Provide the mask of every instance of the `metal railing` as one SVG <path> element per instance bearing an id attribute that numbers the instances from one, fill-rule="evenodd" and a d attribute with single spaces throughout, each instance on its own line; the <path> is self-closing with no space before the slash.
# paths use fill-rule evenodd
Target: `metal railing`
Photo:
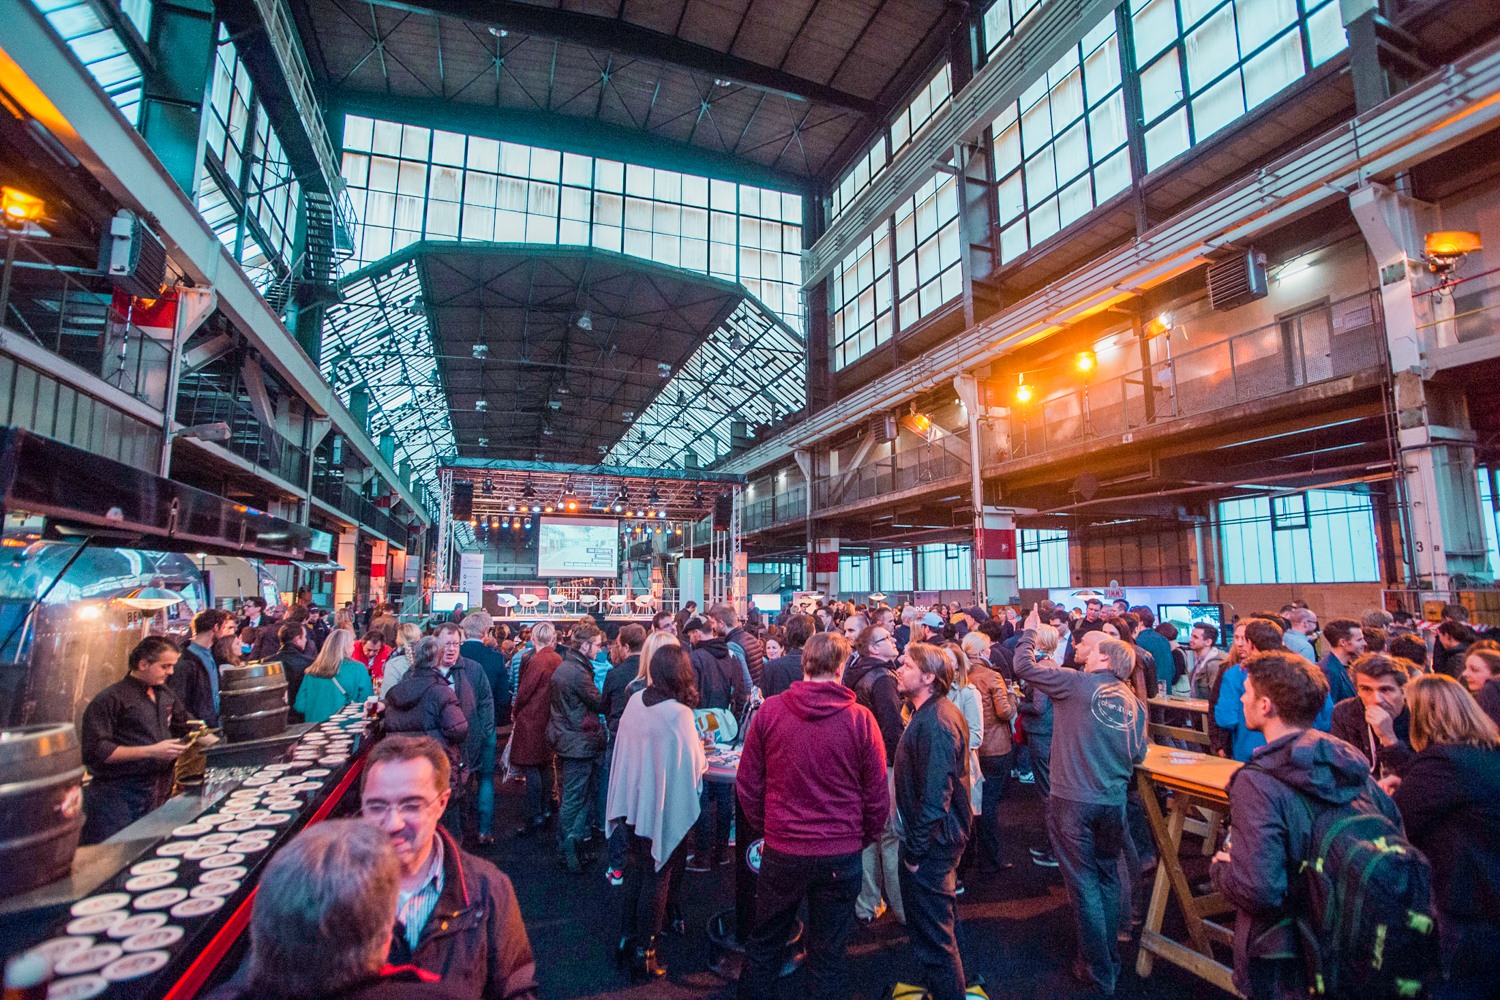
<path id="1" fill-rule="evenodd" d="M 98 377 L 157 410 L 164 409 L 172 360 L 171 342 L 176 330 L 164 330 L 164 336 L 154 336 L 129 321 L 113 307 L 113 291 L 106 279 L 79 268 L 67 268 L 47 258 L 33 240 L 17 241 L 8 298 L 0 304 L 0 324 Z"/>
<path id="2" fill-rule="evenodd" d="M 772 525 L 806 517 L 806 485 L 798 484 L 778 494 L 745 504 L 742 518 L 743 531 L 758 530 Z"/>
<path id="3" fill-rule="evenodd" d="M 967 430 L 949 436 L 947 447 L 936 444 L 924 446 L 915 450 L 898 452 L 889 458 L 867 464 L 858 470 L 842 488 L 833 479 L 815 482 L 814 495 L 817 510 L 846 505 L 912 489 L 966 474 L 970 468 L 967 459 Z"/>
<path id="4" fill-rule="evenodd" d="M 1068 388 L 1026 407 L 1012 407 L 1007 426 L 1010 441 L 998 443 L 1002 458 L 1016 458 L 1039 454 L 1250 401 L 1266 399 L 1304 386 L 1386 367 L 1387 352 L 1380 307 L 1374 293 L 1363 293 L 1320 309 L 1227 338 L 1113 378 Z"/>
<path id="5" fill-rule="evenodd" d="M 341 480 L 329 477 L 318 477 L 313 480 L 312 495 L 348 515 L 360 524 L 377 532 L 392 540 L 404 543 L 407 533 L 405 525 L 380 507 L 351 488 Z"/>
<path id="6" fill-rule="evenodd" d="M 307 452 L 261 422 L 248 402 L 221 393 L 204 391 L 199 387 L 185 384 L 177 403 L 176 420 L 185 426 L 222 422 L 230 427 L 230 439 L 222 445 L 231 452 L 299 487 L 306 479 L 308 467 Z"/>

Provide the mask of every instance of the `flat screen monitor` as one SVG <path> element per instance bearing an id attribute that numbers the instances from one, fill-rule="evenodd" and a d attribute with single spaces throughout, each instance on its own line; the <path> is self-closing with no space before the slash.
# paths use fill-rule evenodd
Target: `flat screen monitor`
<path id="1" fill-rule="evenodd" d="M 538 552 L 538 576 L 543 577 L 593 577 L 614 578 L 618 572 L 619 528 L 617 520 L 610 518 L 591 518 L 579 517 L 559 518 L 542 516 L 540 520 Z"/>
<path id="2" fill-rule="evenodd" d="M 754 607 L 763 613 L 770 614 L 778 614 L 782 611 L 783 602 L 780 594 L 752 594 L 750 599 Z"/>
<path id="3" fill-rule="evenodd" d="M 469 595 L 461 590 L 456 592 L 434 592 L 432 602 L 432 612 L 449 612 L 461 608 L 467 608 L 469 601 Z"/>
<path id="4" fill-rule="evenodd" d="M 1185 647 L 1192 625 L 1202 622 L 1212 624 L 1219 632 L 1218 646 L 1227 649 L 1233 637 L 1232 630 L 1227 636 L 1223 623 L 1223 605 L 1216 603 L 1190 603 L 1186 604 L 1158 604 L 1158 622 L 1170 622 L 1178 628 L 1179 633 L 1178 642 Z"/>

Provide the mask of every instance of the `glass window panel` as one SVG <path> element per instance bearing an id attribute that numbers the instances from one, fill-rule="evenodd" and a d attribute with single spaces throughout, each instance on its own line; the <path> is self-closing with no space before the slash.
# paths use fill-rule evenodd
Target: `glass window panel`
<path id="1" fill-rule="evenodd" d="M 1095 102 L 1102 96 L 1118 86 L 1121 81 L 1121 70 L 1117 40 L 1112 32 L 1103 44 L 1092 50 L 1084 62 L 1084 72 L 1087 95 L 1090 102 Z"/>
<path id="2" fill-rule="evenodd" d="M 1343 26 L 1338 3 L 1329 2 L 1308 17 L 1307 28 L 1312 65 L 1317 66 L 1322 64 L 1345 49 L 1348 45 L 1347 36 Z"/>
<path id="3" fill-rule="evenodd" d="M 1087 173 L 1059 193 L 1059 213 L 1061 225 L 1065 227 L 1083 216 L 1093 207 L 1093 203 L 1089 177 Z"/>
<path id="4" fill-rule="evenodd" d="M 1150 0 L 1146 3 L 1132 3 L 1132 22 L 1134 46 L 1137 66 L 1155 55 L 1178 37 L 1178 28 L 1174 0 Z"/>
<path id="5" fill-rule="evenodd" d="M 478 136 L 469 138 L 466 162 L 470 169 L 486 171 L 492 173 L 497 173 L 499 169 L 499 141 Z"/>
<path id="6" fill-rule="evenodd" d="M 1055 85 L 1050 94 L 1053 128 L 1064 127 L 1081 116 L 1084 108 L 1082 72 L 1075 69 Z"/>
<path id="7" fill-rule="evenodd" d="M 563 183 L 587 189 L 593 185 L 593 161 L 591 157 L 568 153 L 564 153 L 562 157 L 562 179 Z"/>
<path id="8" fill-rule="evenodd" d="M 401 155 L 407 158 L 424 160 L 428 158 L 430 145 L 430 130 L 422 127 L 405 124 L 402 128 Z"/>
<path id="9" fill-rule="evenodd" d="M 1189 142 L 1186 110 L 1180 108 L 1176 112 L 1148 131 L 1145 138 L 1147 170 L 1155 170 L 1188 148 Z"/>
<path id="10" fill-rule="evenodd" d="M 1021 163 L 1020 124 L 1013 123 L 1001 131 L 997 128 L 994 146 L 995 154 L 995 170 L 997 175 L 1004 175 Z M 1010 114 L 1014 118 L 1014 110 Z"/>
<path id="11" fill-rule="evenodd" d="M 998 219 L 1003 225 L 1024 211 L 1025 203 L 1021 172 L 1016 171 L 1002 181 L 997 188 Z"/>
<path id="12" fill-rule="evenodd" d="M 1207 90 L 1192 102 L 1194 135 L 1201 140 L 1243 116 L 1245 109 L 1239 72 L 1235 71 Z"/>
<path id="13" fill-rule="evenodd" d="M 1210 14 L 1223 5 L 1227 7 L 1225 0 L 1181 0 L 1179 5 L 1181 26 L 1187 30 L 1191 30 Z"/>
<path id="14" fill-rule="evenodd" d="M 594 170 L 595 174 L 595 186 L 597 190 L 618 193 L 624 191 L 624 184 L 625 164 L 616 161 L 600 159 L 595 162 Z"/>
<path id="15" fill-rule="evenodd" d="M 353 115 L 348 115 L 345 120 L 343 139 L 345 148 L 350 150 L 367 151 L 371 150 L 371 145 L 374 123 L 371 119 Z"/>
<path id="16" fill-rule="evenodd" d="M 1055 191 L 1057 184 L 1056 172 L 1053 159 L 1053 151 L 1051 147 L 1047 147 L 1039 154 L 1029 161 L 1025 167 L 1026 189 L 1028 201 L 1034 202 L 1049 196 Z"/>
<path id="17" fill-rule="evenodd" d="M 1156 120 L 1160 115 L 1182 100 L 1182 81 L 1177 50 L 1174 48 L 1139 74 L 1143 117 L 1148 122 Z"/>
<path id="18" fill-rule="evenodd" d="M 1001 258 L 1003 262 L 1007 263 L 1025 253 L 1029 247 L 1025 220 L 1001 230 Z"/>
<path id="19" fill-rule="evenodd" d="M 1127 188 L 1131 182 L 1130 165 L 1127 150 L 1121 149 L 1094 170 L 1094 187 L 1096 202 L 1100 204 Z"/>
<path id="20" fill-rule="evenodd" d="M 1245 101 L 1249 108 L 1256 107 L 1296 81 L 1303 73 L 1303 58 L 1299 34 L 1293 31 L 1284 34 L 1261 53 L 1247 62 L 1244 69 Z"/>
<path id="21" fill-rule="evenodd" d="M 433 131 L 432 162 L 455 166 L 462 166 L 465 162 L 465 135 L 442 131 Z"/>
<path id="22" fill-rule="evenodd" d="M 1043 242 L 1059 231 L 1060 225 L 1057 200 L 1053 198 L 1041 204 L 1030 214 L 1029 219 L 1031 238 L 1033 245 Z"/>
<path id="23" fill-rule="evenodd" d="M 1092 152 L 1092 158 L 1096 162 L 1123 146 L 1127 140 L 1123 95 L 1118 90 L 1089 114 L 1089 136 Z"/>
<path id="24" fill-rule="evenodd" d="M 561 152 L 540 147 L 532 147 L 531 151 L 529 176 L 534 180 L 555 182 L 559 180 L 561 164 Z"/>
<path id="25" fill-rule="evenodd" d="M 1054 145 L 1056 169 L 1059 182 L 1064 183 L 1086 171 L 1090 165 L 1087 135 L 1084 123 L 1079 122 L 1058 137 Z"/>
<path id="26" fill-rule="evenodd" d="M 1187 36 L 1185 44 L 1189 86 L 1197 93 L 1238 62 L 1239 55 L 1233 7 L 1227 3 Z"/>
<path id="27" fill-rule="evenodd" d="M 1296 23 L 1298 15 L 1297 0 L 1235 0 L 1234 4 L 1241 51 L 1246 54 L 1254 52 L 1280 32 Z"/>

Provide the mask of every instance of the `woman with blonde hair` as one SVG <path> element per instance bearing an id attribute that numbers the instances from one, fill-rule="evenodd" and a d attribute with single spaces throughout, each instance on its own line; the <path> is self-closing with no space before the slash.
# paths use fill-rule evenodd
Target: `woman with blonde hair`
<path id="1" fill-rule="evenodd" d="M 372 680 L 367 667 L 352 658 L 355 641 L 354 633 L 347 629 L 335 629 L 328 637 L 314 660 L 305 671 L 294 707 L 310 724 L 326 721 L 347 705 L 362 702 L 374 693 Z"/>
<path id="2" fill-rule="evenodd" d="M 413 647 L 422 637 L 421 629 L 413 623 L 402 623 L 397 630 L 395 648 L 387 661 L 381 678 L 379 695 L 383 701 L 390 690 L 408 674 L 411 668 Z"/>
<path id="3" fill-rule="evenodd" d="M 1408 839 L 1426 854 L 1433 867 L 1434 892 L 1447 981 L 1432 991 L 1435 998 L 1493 996 L 1494 956 L 1500 948 L 1500 732 L 1461 683 L 1443 674 L 1427 674 L 1409 681 L 1405 689 L 1410 718 L 1410 741 L 1416 753 L 1397 776 L 1381 781 L 1400 809 Z"/>
<path id="4" fill-rule="evenodd" d="M 627 698 L 649 686 L 651 682 L 649 666 L 656 651 L 664 646 L 681 645 L 677 637 L 669 632 L 652 631 L 643 644 L 640 656 L 640 664 L 636 677 L 627 687 Z"/>

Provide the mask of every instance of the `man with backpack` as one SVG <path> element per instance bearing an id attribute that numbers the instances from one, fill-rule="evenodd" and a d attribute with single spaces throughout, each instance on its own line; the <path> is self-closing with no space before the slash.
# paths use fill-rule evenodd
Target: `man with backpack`
<path id="1" fill-rule="evenodd" d="M 1259 652 L 1248 658 L 1242 701 L 1245 725 L 1267 739 L 1230 782 L 1231 833 L 1211 865 L 1212 886 L 1237 908 L 1234 942 L 1234 985 L 1251 1000 L 1285 1000 L 1308 997 L 1310 987 L 1327 996 L 1373 998 L 1420 994 L 1423 975 L 1436 975 L 1437 957 L 1430 898 L 1430 871 L 1422 855 L 1404 841 L 1399 810 L 1371 778 L 1369 764 L 1352 745 L 1311 728 L 1328 695 L 1328 682 L 1319 668 L 1289 650 Z"/>

